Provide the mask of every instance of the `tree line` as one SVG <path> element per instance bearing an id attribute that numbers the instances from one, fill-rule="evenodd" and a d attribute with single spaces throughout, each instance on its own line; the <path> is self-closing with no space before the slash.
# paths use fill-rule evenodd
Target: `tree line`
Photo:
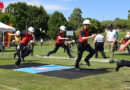
<path id="1" fill-rule="evenodd" d="M 64 14 L 58 11 L 56 11 L 52 14 L 47 14 L 47 13 L 44 8 L 44 6 L 39 6 L 39 7 L 26 4 L 25 2 L 16 2 L 18 3 L 13 3 L 8 5 L 6 9 L 6 13 L 2 14 L 1 12 L 0 15 L 0 21 L 4 23 L 12 23 L 15 28 L 16 26 L 16 29 L 21 31 L 22 32 L 26 32 L 27 28 L 30 26 L 34 27 L 35 29 L 35 35 L 37 40 L 41 39 L 39 38 L 48 39 L 55 39 L 56 37 L 57 32 L 59 31 L 59 27 L 62 25 L 69 26 L 67 27 L 72 27 L 77 37 L 79 32 L 79 31 L 82 27 L 82 23 L 84 19 L 90 19 L 91 23 L 92 23 L 90 29 L 90 33 L 96 33 L 98 30 L 103 31 L 107 28 L 108 24 L 112 23 L 113 24 L 115 28 L 120 28 L 118 29 L 126 30 L 130 29 L 130 9 L 128 12 L 128 19 L 125 20 L 125 19 L 116 18 L 116 19 L 112 21 L 106 20 L 108 21 L 103 21 L 101 22 L 95 19 L 89 18 L 90 17 L 83 18 L 82 16 L 82 12 L 80 8 L 75 8 L 69 17 L 68 20 L 65 18 Z"/>

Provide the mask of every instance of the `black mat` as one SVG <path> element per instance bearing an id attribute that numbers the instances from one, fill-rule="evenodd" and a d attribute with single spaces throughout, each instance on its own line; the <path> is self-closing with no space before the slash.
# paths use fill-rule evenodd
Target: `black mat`
<path id="1" fill-rule="evenodd" d="M 108 70 L 108 68 L 102 68 L 100 69 L 82 69 L 79 71 L 74 70 L 76 69 L 69 69 L 56 71 L 52 71 L 48 72 L 38 73 L 39 74 L 50 76 L 58 77 L 63 78 L 70 79 L 74 79 L 83 77 L 88 76 L 100 74 L 106 73 L 110 72 Z M 34 63 L 24 63 L 20 65 L 20 68 L 28 67 L 37 66 L 41 66 L 46 64 Z M 16 69 L 15 65 L 0 65 L 0 68 L 7 69 Z"/>
<path id="2" fill-rule="evenodd" d="M 34 63 L 24 63 L 20 65 L 19 68 L 31 67 L 36 66 L 41 66 L 46 64 Z M 7 69 L 16 69 L 16 66 L 14 65 L 0 65 L 0 68 Z"/>
<path id="3" fill-rule="evenodd" d="M 108 69 L 82 69 L 79 71 L 74 70 L 76 69 L 70 69 L 68 70 L 57 71 L 47 72 L 41 73 L 39 74 L 44 74 L 45 75 L 58 77 L 70 79 L 74 79 L 83 77 L 88 76 L 100 74 L 106 73 L 110 72 L 106 70 Z"/>

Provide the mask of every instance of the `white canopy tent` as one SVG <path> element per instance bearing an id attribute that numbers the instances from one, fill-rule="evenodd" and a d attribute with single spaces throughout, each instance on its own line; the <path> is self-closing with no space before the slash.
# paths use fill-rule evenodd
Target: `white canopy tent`
<path id="1" fill-rule="evenodd" d="M 10 31 L 15 31 L 15 28 L 7 25 L 1 22 L 0 23 L 0 30 L 1 32 L 5 32 L 9 31 L 12 32 Z"/>
<path id="2" fill-rule="evenodd" d="M 10 32 L 15 31 L 15 28 L 7 25 L 1 22 L 0 23 L 0 32 L 4 33 L 3 34 L 3 46 L 5 46 L 4 42 L 5 44 L 5 39 L 4 32 L 8 32 L 9 31 Z"/>

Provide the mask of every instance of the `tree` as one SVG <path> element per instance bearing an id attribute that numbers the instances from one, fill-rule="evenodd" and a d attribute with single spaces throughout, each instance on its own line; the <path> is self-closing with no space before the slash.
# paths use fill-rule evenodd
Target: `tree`
<path id="1" fill-rule="evenodd" d="M 27 22 L 28 26 L 33 26 L 35 29 L 35 36 L 37 36 L 37 39 L 44 38 L 46 37 L 46 33 L 44 33 L 43 32 L 44 29 L 44 32 L 47 32 L 48 30 L 47 22 L 48 22 L 49 17 L 46 12 L 42 6 L 39 7 L 33 6 L 30 5 L 28 10 L 27 13 Z M 38 37 L 41 36 L 40 38 Z M 40 30 L 41 28 L 41 32 Z"/>
<path id="2" fill-rule="evenodd" d="M 14 24 L 17 29 L 22 30 L 20 31 L 27 29 L 25 28 L 26 26 L 26 22 L 27 12 L 26 12 L 28 9 L 28 7 L 26 3 L 19 2 L 17 3 L 9 4 L 6 9 L 7 10 L 7 14 L 8 13 L 15 17 L 16 21 Z"/>
<path id="3" fill-rule="evenodd" d="M 130 29 L 130 10 L 128 10 L 128 19 L 127 24 L 127 28 Z"/>
<path id="4" fill-rule="evenodd" d="M 48 28 L 47 23 L 49 18 L 46 12 L 42 6 L 38 7 L 36 6 L 28 5 L 24 2 L 16 2 L 18 3 L 9 4 L 6 9 L 7 9 L 7 12 L 13 16 L 15 17 L 16 21 L 14 24 L 16 28 L 20 30 L 20 31 L 24 31 L 24 33 L 29 26 L 30 26 L 34 27 L 35 31 L 35 33 L 36 39 L 40 39 L 39 35 L 43 35 L 45 38 L 46 34 L 44 33 L 45 34 L 41 33 L 40 32 L 39 28 L 41 28 L 41 29 L 46 31 L 47 33 Z"/>
<path id="5" fill-rule="evenodd" d="M 12 23 L 12 24 L 15 22 L 15 18 L 11 15 L 7 13 L 3 14 L 0 14 L 0 21 L 7 24 Z"/>
<path id="6" fill-rule="evenodd" d="M 58 31 L 59 31 L 59 27 L 62 25 L 65 25 L 66 26 L 68 22 L 67 21 L 63 14 L 57 11 L 55 11 L 51 16 L 50 14 L 50 18 L 48 22 L 48 30 L 49 28 L 48 34 L 51 39 L 55 39 Z"/>
<path id="7" fill-rule="evenodd" d="M 109 20 L 107 21 L 106 21 L 101 22 L 101 24 L 103 28 L 103 29 L 107 29 L 109 24 L 114 24 L 114 22 Z"/>
<path id="8" fill-rule="evenodd" d="M 122 29 L 126 29 L 127 27 L 127 20 L 122 19 L 118 18 L 116 18 L 114 22 L 114 27 L 117 28 Z"/>
<path id="9" fill-rule="evenodd" d="M 69 20 L 69 25 L 73 27 L 75 30 L 82 25 L 83 20 L 82 15 L 81 17 L 82 12 L 80 8 L 76 8 L 72 11 L 74 12 L 70 15 Z"/>

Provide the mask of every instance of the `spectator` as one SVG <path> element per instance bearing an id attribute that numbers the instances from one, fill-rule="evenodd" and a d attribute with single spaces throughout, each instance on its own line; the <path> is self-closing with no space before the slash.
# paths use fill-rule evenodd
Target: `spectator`
<path id="1" fill-rule="evenodd" d="M 113 25 L 111 24 L 109 24 L 108 27 L 109 31 L 107 33 L 105 47 L 109 42 L 109 49 L 110 55 L 110 59 L 109 63 L 114 63 L 114 45 L 118 37 L 118 35 L 117 31 L 113 29 Z"/>
<path id="2" fill-rule="evenodd" d="M 103 35 L 100 34 L 100 31 L 98 31 L 98 33 L 95 38 L 94 40 L 96 55 L 95 53 L 95 58 L 98 58 L 98 51 L 100 51 L 103 57 L 106 58 L 106 56 L 104 52 L 104 40 L 105 40 Z"/>

